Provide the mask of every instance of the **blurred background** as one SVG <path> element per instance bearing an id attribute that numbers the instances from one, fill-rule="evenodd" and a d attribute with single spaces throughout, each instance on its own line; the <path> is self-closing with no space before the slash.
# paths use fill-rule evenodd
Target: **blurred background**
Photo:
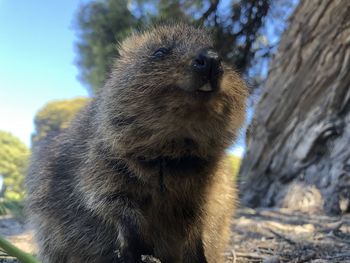
<path id="1" fill-rule="evenodd" d="M 59 132 L 67 127 L 71 119 L 104 84 L 114 58 L 118 56 L 117 44 L 135 30 L 141 30 L 161 21 L 183 20 L 195 25 L 204 27 L 212 34 L 215 46 L 225 61 L 233 66 L 246 80 L 251 94 L 248 102 L 247 119 L 239 138 L 229 150 L 233 178 L 237 179 L 242 206 L 254 208 L 263 207 L 275 207 L 319 214 L 342 215 L 350 211 L 350 64 L 350 8 L 348 0 L 206 0 L 202 1 L 174 0 L 80 0 L 44 1 L 0 0 L 0 210 L 0 214 L 22 215 L 24 193 L 23 180 L 32 148 L 51 132 Z"/>

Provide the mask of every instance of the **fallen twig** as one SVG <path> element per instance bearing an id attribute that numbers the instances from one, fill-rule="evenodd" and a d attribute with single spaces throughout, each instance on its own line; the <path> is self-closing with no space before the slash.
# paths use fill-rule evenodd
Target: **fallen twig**
<path id="1" fill-rule="evenodd" d="M 236 263 L 236 253 L 234 249 L 231 250 L 232 256 L 233 260 L 232 258 L 232 263 Z"/>
<path id="2" fill-rule="evenodd" d="M 270 232 L 279 238 L 282 239 L 292 245 L 296 245 L 298 243 L 293 240 L 280 233 L 278 233 L 271 229 L 268 229 Z"/>
<path id="3" fill-rule="evenodd" d="M 151 255 L 141 255 L 141 261 L 145 263 L 161 263 L 161 261 L 157 258 L 156 258 Z"/>

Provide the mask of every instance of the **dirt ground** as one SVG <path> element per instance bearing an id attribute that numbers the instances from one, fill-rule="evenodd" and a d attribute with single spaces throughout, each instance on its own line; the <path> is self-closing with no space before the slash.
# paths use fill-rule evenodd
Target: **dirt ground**
<path id="1" fill-rule="evenodd" d="M 234 223 L 231 247 L 225 254 L 227 263 L 231 262 L 240 263 L 278 263 L 287 262 L 291 263 L 308 262 L 318 263 L 333 262 L 350 262 L 350 214 L 339 217 L 332 217 L 321 215 L 310 215 L 291 211 L 284 209 L 238 209 Z M 6 217 L 0 217 L 0 235 L 4 236 L 21 249 L 31 253 L 35 253 L 35 247 L 30 229 L 29 231 L 22 222 L 8 216 Z M 9 259 L 1 259 L 0 253 L 0 263 L 5 262 L 16 262 Z"/>
<path id="2" fill-rule="evenodd" d="M 291 211 L 284 209 L 260 209 L 256 210 L 248 209 L 240 209 L 237 214 L 232 238 L 232 251 L 227 252 L 228 262 L 238 262 L 236 263 L 255 262 L 273 263 L 286 262 L 294 263 L 305 262 L 321 263 L 328 262 L 350 262 L 350 214 L 339 217 L 331 217 L 320 215 L 310 215 Z"/>

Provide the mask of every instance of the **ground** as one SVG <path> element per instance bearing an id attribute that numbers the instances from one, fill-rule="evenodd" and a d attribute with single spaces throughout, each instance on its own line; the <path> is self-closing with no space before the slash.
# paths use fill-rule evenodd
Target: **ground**
<path id="1" fill-rule="evenodd" d="M 261 209 L 257 210 L 247 209 L 240 209 L 237 214 L 232 239 L 232 251 L 227 252 L 228 262 L 238 262 L 236 263 L 255 262 L 273 263 L 284 262 L 311 262 L 315 263 L 336 262 L 350 262 L 350 214 L 339 217 L 332 217 L 321 215 L 311 215 L 295 212 L 285 209 Z"/>
<path id="2" fill-rule="evenodd" d="M 287 262 L 291 263 L 308 262 L 316 263 L 337 262 L 350 262 L 350 214 L 339 217 L 333 217 L 321 215 L 310 215 L 302 213 L 294 212 L 284 209 L 261 209 L 255 210 L 246 208 L 237 210 L 235 221 L 233 228 L 232 242 L 229 250 L 225 253 L 227 262 L 244 263 L 252 262 L 273 263 L 280 263 Z M 26 251 L 31 253 L 35 252 L 35 247 L 33 244 L 31 231 L 27 229 L 22 222 L 8 216 L 6 217 L 0 217 L 0 235 L 5 236 L 16 245 Z M 8 259 L 4 260 L 0 260 L 0 262 L 15 262 Z"/>
<path id="3" fill-rule="evenodd" d="M 35 253 L 35 248 L 34 243 L 32 237 L 32 232 L 26 226 L 22 220 L 15 219 L 14 217 L 8 215 L 6 216 L 0 216 L 0 236 L 4 237 L 23 250 L 29 253 Z M 14 263 L 19 262 L 7 257 L 5 255 L 0 248 L 0 263 Z"/>

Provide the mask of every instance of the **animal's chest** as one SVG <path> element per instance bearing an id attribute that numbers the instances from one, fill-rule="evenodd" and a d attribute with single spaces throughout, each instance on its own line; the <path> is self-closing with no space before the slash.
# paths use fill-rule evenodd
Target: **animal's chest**
<path id="1" fill-rule="evenodd" d="M 155 236 L 164 240 L 174 239 L 185 239 L 192 231 L 200 225 L 200 220 L 203 210 L 205 199 L 205 192 L 208 185 L 208 167 L 206 161 L 196 158 L 187 158 L 178 159 L 166 159 L 156 160 L 147 163 L 142 167 L 144 172 L 143 176 L 148 178 L 144 184 L 137 184 L 137 192 L 134 187 L 132 192 L 138 196 L 138 205 L 143 218 L 143 231 L 145 236 Z"/>
<path id="2" fill-rule="evenodd" d="M 176 236 L 185 238 L 199 222 L 202 211 L 203 203 L 201 184 L 196 185 L 194 178 L 180 178 L 168 177 L 171 175 L 166 175 L 163 182 L 164 186 L 158 186 L 152 193 L 148 205 L 142 208 L 147 226 L 146 229 L 154 233 L 157 233 L 162 236 Z"/>

